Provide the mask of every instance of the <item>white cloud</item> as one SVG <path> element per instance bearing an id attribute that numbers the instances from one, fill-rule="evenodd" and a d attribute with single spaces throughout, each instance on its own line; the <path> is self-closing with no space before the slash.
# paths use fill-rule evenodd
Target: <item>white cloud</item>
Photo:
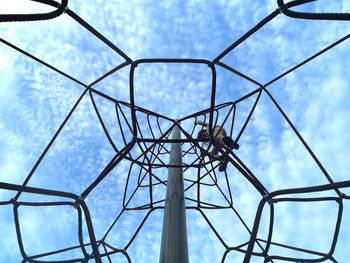
<path id="1" fill-rule="evenodd" d="M 99 1 L 79 3 L 70 0 L 70 7 L 110 39 L 133 59 L 148 57 L 178 57 L 213 58 L 242 34 L 275 8 L 275 2 L 269 0 L 264 3 L 221 1 L 217 3 L 204 1 L 153 3 Z M 17 182 L 26 175 L 82 90 L 78 85 L 72 83 L 1 45 L 0 61 L 1 87 L 0 91 L 1 167 L 1 181 Z M 347 51 L 345 44 L 268 87 L 328 170 L 336 180 L 346 180 L 348 168 L 347 158 L 350 140 L 347 130 L 349 117 L 347 82 Z M 264 96 L 240 142 L 241 147 L 237 154 L 269 189 L 276 189 L 325 183 L 325 179 L 286 123 Z M 121 63 L 122 59 L 65 15 L 52 22 L 1 24 L 3 37 L 87 83 Z M 281 15 L 223 60 L 260 81 L 270 79 L 347 32 L 347 23 L 319 23 L 292 19 Z M 33 178 L 32 184 L 79 193 L 92 182 L 114 154 L 99 124 L 88 97 L 85 97 Z M 148 108 L 176 115 L 180 112 L 173 103 L 175 97 L 180 99 L 182 116 L 209 106 L 210 84 L 205 70 L 192 70 L 189 77 L 189 67 L 171 68 L 163 65 L 158 73 L 143 65 L 145 75 L 137 83 L 136 103 Z M 102 235 L 121 207 L 121 198 L 130 162 L 124 160 L 87 198 L 98 238 Z M 190 246 L 190 259 L 194 261 L 219 262 L 224 249 L 199 214 L 188 212 L 188 227 Z M 229 175 L 235 206 L 251 228 L 260 194 L 238 173 L 229 166 Z M 152 215 L 130 250 L 137 263 L 155 256 L 159 251 L 162 213 L 157 211 L 157 217 Z M 207 211 L 221 235 L 231 244 L 247 238 L 247 233 L 232 213 Z M 99 83 L 96 87 L 117 99 L 128 100 L 128 67 Z M 293 241 L 283 230 L 298 219 L 300 232 L 309 228 L 310 219 L 300 220 L 302 214 L 312 211 L 301 207 L 294 215 L 289 208 L 278 210 L 277 224 L 283 229 L 276 234 L 276 238 L 285 242 Z M 250 88 L 247 84 L 218 71 L 221 78 L 216 101 L 225 102 L 246 93 Z M 118 126 L 114 106 L 95 95 L 101 114 L 118 147 L 124 146 Z M 112 242 L 128 239 L 142 217 L 142 213 L 127 214 L 120 223 L 125 226 L 117 231 Z M 203 189 L 203 199 L 213 202 L 222 202 L 221 194 L 213 188 Z M 313 234 L 329 221 L 323 215 L 327 208 L 315 210 L 312 215 L 318 215 Z M 141 191 L 135 203 L 145 202 L 149 196 Z M 231 252 L 227 259 L 237 261 L 240 256 Z M 31 222 L 40 222 L 34 216 L 25 223 L 31 228 Z M 339 242 L 341 248 L 348 236 L 343 234 Z M 157 198 L 161 198 L 164 187 L 156 191 Z M 224 178 L 218 174 L 220 185 L 226 184 Z M 246 108 L 237 112 L 237 118 L 241 118 Z M 145 131 L 145 119 L 139 122 Z M 164 177 L 165 171 L 160 169 L 157 173 Z M 266 233 L 265 220 L 261 226 Z M 11 4 L 12 10 L 17 10 L 17 6 Z M 151 102 L 149 96 L 158 98 Z M 136 168 L 132 176 L 138 176 Z M 6 212 L 6 218 L 10 219 L 10 213 Z M 125 115 L 130 119 L 128 108 Z M 318 243 L 323 247 L 327 241 Z M 168 125 L 162 121 L 162 128 Z M 127 141 L 131 139 L 130 131 L 128 135 Z"/>

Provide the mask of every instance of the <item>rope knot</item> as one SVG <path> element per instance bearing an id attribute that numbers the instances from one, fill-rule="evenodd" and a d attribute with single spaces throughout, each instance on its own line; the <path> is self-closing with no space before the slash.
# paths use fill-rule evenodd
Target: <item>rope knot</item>
<path id="1" fill-rule="evenodd" d="M 286 5 L 280 5 L 282 6 L 278 6 L 277 9 L 281 15 L 282 14 L 283 14 L 286 9 L 287 11 L 287 9 Z"/>

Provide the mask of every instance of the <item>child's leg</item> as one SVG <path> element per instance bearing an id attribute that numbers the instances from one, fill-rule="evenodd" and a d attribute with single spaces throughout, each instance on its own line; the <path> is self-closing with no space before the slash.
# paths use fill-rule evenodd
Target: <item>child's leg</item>
<path id="1" fill-rule="evenodd" d="M 239 149 L 239 145 L 232 140 L 232 138 L 225 136 L 222 140 L 226 146 L 227 146 L 231 149 Z M 219 167 L 219 171 L 222 172 L 226 170 L 228 162 L 229 162 L 228 158 L 226 156 L 226 158 L 222 160 Z"/>
<path id="2" fill-rule="evenodd" d="M 228 158 L 225 158 L 225 159 L 221 161 L 219 167 L 219 171 L 222 172 L 226 170 L 228 162 Z"/>
<path id="3" fill-rule="evenodd" d="M 228 146 L 229 148 L 238 150 L 239 148 L 239 147 L 238 143 L 236 143 L 229 137 L 227 136 L 225 137 L 221 140 L 225 143 L 224 144 Z"/>

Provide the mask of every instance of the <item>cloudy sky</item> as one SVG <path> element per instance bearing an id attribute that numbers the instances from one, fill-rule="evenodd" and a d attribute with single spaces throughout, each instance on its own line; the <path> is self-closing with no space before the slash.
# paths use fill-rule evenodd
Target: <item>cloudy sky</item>
<path id="1" fill-rule="evenodd" d="M 117 46 L 133 60 L 145 58 L 191 58 L 212 60 L 258 22 L 276 9 L 276 0 L 247 1 L 217 0 L 165 1 L 69 0 L 69 7 Z M 60 125 L 84 90 L 83 86 L 51 70 L 1 43 L 0 48 L 0 181 L 21 184 Z M 322 163 L 334 181 L 348 180 L 350 145 L 349 67 L 350 52 L 346 41 L 283 78 L 269 85 L 268 89 Z M 287 188 L 301 187 L 328 183 L 325 177 L 265 92 L 263 92 L 251 120 L 239 141 L 240 147 L 236 154 L 270 191 Z M 264 84 L 333 42 L 350 33 L 349 22 L 315 21 L 300 20 L 278 15 L 275 19 L 223 58 L 222 62 Z M 50 21 L 0 24 L 0 37 L 63 71 L 87 85 L 125 60 L 66 14 Z M 102 130 L 89 94 L 87 92 L 34 174 L 28 185 L 80 194 L 91 183 L 116 153 Z M 135 101 L 137 105 L 173 118 L 180 118 L 209 107 L 211 90 L 211 70 L 204 64 L 163 64 L 140 64 L 135 71 Z M 275 221 L 273 241 L 327 253 L 331 246 L 338 208 L 335 201 L 306 203 L 281 202 L 275 205 Z M 30 256 L 78 244 L 76 210 L 70 206 L 44 207 L 19 206 L 19 218 L 25 251 Z M 126 193 L 129 197 L 141 168 L 124 159 L 91 193 L 86 200 L 90 210 L 97 239 L 101 238 L 121 210 L 127 173 L 131 169 L 130 187 Z M 220 262 L 225 250 L 198 210 L 187 210 L 187 224 L 190 262 Z M 159 255 L 162 223 L 162 210 L 155 210 L 148 218 L 144 226 L 127 251 L 134 262 L 157 262 Z M 261 196 L 233 166 L 227 168 L 234 206 L 251 230 Z M 228 246 L 233 247 L 248 241 L 249 234 L 232 210 L 216 210 L 202 209 Z M 17 243 L 12 206 L 0 206 L 0 262 L 20 262 L 22 258 Z M 259 87 L 216 65 L 217 73 L 216 104 L 234 101 Z M 126 245 L 148 211 L 129 211 L 124 213 L 105 241 L 121 249 Z M 129 102 L 129 65 L 96 84 L 93 88 L 118 100 Z M 93 98 L 118 149 L 125 145 L 119 127 L 114 103 L 94 93 Z M 300 11 L 321 12 L 350 12 L 350 2 L 343 0 L 320 0 L 295 9 Z M 1 13 L 32 13 L 50 11 L 48 7 L 25 0 L 2 0 Z M 350 219 L 350 205 L 345 201 L 341 232 L 334 255 L 338 262 L 346 262 L 350 229 L 346 224 Z M 256 98 L 257 94 L 237 104 L 233 138 L 237 135 Z M 207 186 L 201 189 L 202 201 L 224 205 L 228 204 L 216 187 Z M 313 258 L 309 255 L 272 247 L 269 254 Z M 140 189 L 129 206 L 143 205 L 148 198 L 147 189 Z M 57 201 L 62 199 L 23 194 L 20 201 Z M 57 260 L 83 257 L 80 250 L 44 259 Z M 259 237 L 266 238 L 269 208 L 264 210 Z M 240 262 L 244 256 L 237 252 L 230 252 L 225 262 Z M 164 198 L 166 188 L 159 184 L 154 191 L 155 201 Z M 216 172 L 218 183 L 228 194 L 224 173 Z M 6 201 L 15 196 L 13 192 L 0 190 L 0 201 Z M 149 135 L 146 116 L 139 114 L 139 122 L 144 132 Z M 196 178 L 196 169 L 184 172 L 185 179 Z M 166 169 L 160 168 L 154 172 L 160 178 L 166 179 Z M 127 262 L 124 256 L 119 254 L 112 257 L 113 262 Z M 132 135 L 123 121 L 124 132 L 128 143 Z M 196 187 L 186 191 L 186 197 L 195 198 Z M 192 119 L 183 123 L 184 129 L 191 132 Z M 311 196 L 336 196 L 332 191 Z M 161 119 L 161 128 L 169 127 L 169 123 Z M 227 112 L 226 108 L 220 112 L 219 122 Z M 136 157 L 141 151 L 136 147 L 132 153 Z M 263 262 L 260 258 L 253 257 L 251 262 Z M 123 109 L 130 121 L 130 114 L 127 108 Z M 205 182 L 212 184 L 212 179 L 205 177 Z M 184 161 L 190 161 L 193 156 L 187 156 Z M 229 130 L 230 122 L 224 127 Z"/>

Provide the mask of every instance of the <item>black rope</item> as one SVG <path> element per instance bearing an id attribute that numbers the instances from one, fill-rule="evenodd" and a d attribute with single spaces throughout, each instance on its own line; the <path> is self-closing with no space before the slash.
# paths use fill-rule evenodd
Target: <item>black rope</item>
<path id="1" fill-rule="evenodd" d="M 132 59 L 130 58 L 122 51 L 108 39 L 105 37 L 99 32 L 84 20 L 74 12 L 73 11 L 68 9 L 67 11 L 66 9 L 66 13 L 75 20 L 81 25 L 89 31 L 95 36 L 103 42 L 109 47 L 116 52 L 126 60 L 126 62 L 130 64 L 133 63 Z"/>
<path id="2" fill-rule="evenodd" d="M 57 8 L 56 10 L 48 13 L 28 14 L 0 14 L 0 22 L 27 22 L 31 21 L 48 20 L 55 18 L 59 16 L 63 13 L 64 13 L 66 9 L 68 4 L 68 0 L 62 0 L 61 3 L 56 2 L 52 0 L 30 0 L 55 7 Z"/>
<path id="3" fill-rule="evenodd" d="M 315 0 L 297 0 L 286 3 L 282 0 L 277 0 L 278 8 L 238 39 L 211 61 L 200 59 L 188 59 L 160 58 L 141 59 L 134 61 L 109 40 L 74 12 L 68 9 L 68 0 L 64 0 L 60 3 L 52 0 L 31 0 L 54 7 L 54 11 L 42 14 L 0 15 L 0 22 L 31 21 L 53 19 L 64 12 L 126 60 L 88 85 L 63 72 L 49 64 L 1 38 L 0 42 L 49 68 L 84 87 L 84 90 L 42 153 L 21 186 L 0 182 L 0 190 L 15 191 L 15 196 L 9 200 L 0 202 L 0 205 L 13 205 L 14 222 L 20 251 L 24 262 L 47 262 L 39 259 L 80 248 L 82 257 L 58 262 L 87 262 L 93 259 L 98 263 L 104 259 L 111 263 L 113 254 L 121 253 L 128 262 L 132 262 L 128 250 L 153 212 L 163 208 L 164 199 L 156 200 L 153 193 L 155 186 L 167 186 L 167 181 L 158 177 L 155 171 L 159 168 L 167 168 L 172 167 L 163 159 L 168 156 L 170 143 L 178 142 L 189 148 L 183 150 L 183 159 L 188 157 L 192 161 L 174 167 L 182 167 L 184 172 L 197 171 L 193 178 L 185 178 L 186 183 L 185 194 L 196 188 L 195 198 L 185 197 L 188 202 L 192 202 L 195 206 L 186 206 L 200 214 L 225 250 L 221 262 L 225 262 L 228 255 L 231 251 L 245 254 L 244 262 L 248 263 L 252 256 L 262 257 L 265 262 L 273 262 L 274 259 L 294 262 L 319 261 L 329 260 L 337 263 L 333 256 L 339 233 L 343 210 L 343 200 L 349 200 L 350 197 L 341 192 L 341 188 L 350 187 L 350 181 L 335 182 L 279 105 L 266 88 L 269 85 L 346 40 L 350 35 L 345 36 L 272 80 L 264 85 L 241 72 L 219 61 L 280 13 L 294 18 L 324 20 L 350 20 L 350 14 L 334 13 L 306 13 L 293 11 L 289 9 Z M 271 192 L 239 157 L 239 153 L 234 152 L 215 138 L 213 131 L 215 126 L 230 127 L 229 133 L 232 138 L 236 113 L 236 105 L 252 96 L 257 95 L 255 102 L 236 137 L 235 144 L 245 134 L 245 130 L 258 104 L 261 92 L 265 92 L 282 115 L 327 179 L 330 184 L 303 188 L 287 189 Z M 105 135 L 115 152 L 115 156 L 88 187 L 78 196 L 72 193 L 32 187 L 27 186 L 41 162 L 82 99 L 86 94 L 89 90 L 91 103 Z M 133 75 L 136 67 L 142 63 L 193 63 L 206 64 L 211 70 L 212 75 L 210 107 L 176 120 L 136 105 Z M 313 251 L 272 241 L 275 203 L 282 202 L 322 202 L 331 201 L 338 203 L 338 213 L 332 243 L 328 252 Z M 77 233 L 79 242 L 77 246 L 30 256 L 25 250 L 20 227 L 20 216 L 17 210 L 22 206 L 63 206 L 72 205 L 77 211 L 78 229 Z M 96 239 L 91 216 L 85 200 L 89 195 L 123 159 L 131 161 L 125 184 L 121 210 L 101 239 Z M 221 158 L 227 158 L 229 164 L 253 186 L 263 197 L 258 207 L 253 227 L 249 228 L 246 221 L 235 206 L 232 191 L 232 175 L 226 171 L 223 173 L 226 192 L 220 183 L 220 178 L 216 171 L 220 164 L 209 152 L 210 147 L 216 147 L 221 154 Z M 219 105 L 215 104 L 216 88 L 216 66 L 219 66 L 259 87 L 234 101 L 228 102 Z M 224 239 L 204 212 L 206 210 L 231 209 L 250 237 L 248 241 L 232 247 Z M 122 215 L 129 211 L 146 211 L 146 214 L 128 242 L 123 248 L 117 248 L 105 241 Z M 130 64 L 130 102 L 120 101 L 92 87 L 112 74 Z M 94 97 L 98 96 L 115 104 L 115 123 L 119 129 L 120 139 L 125 144 L 120 147 L 113 139 L 104 122 Z M 197 139 L 195 132 L 199 130 L 196 124 L 188 131 L 180 127 L 181 132 L 186 138 L 172 140 L 169 136 L 173 127 L 184 121 L 190 120 L 194 123 L 200 120 L 208 122 L 209 137 L 204 139 Z M 316 259 L 289 257 L 274 255 L 269 252 L 272 245 L 320 257 Z M 39 202 L 17 201 L 23 192 L 39 195 L 72 199 L 69 201 Z M 257 237 L 262 212 L 267 202 L 270 208 L 269 232 L 266 240 Z M 203 187 L 214 187 L 226 203 L 220 205 L 204 200 L 200 190 Z M 321 192 L 331 190 L 336 191 L 337 197 L 322 196 L 309 198 L 281 197 L 285 195 Z M 132 205 L 132 200 L 141 188 L 148 188 L 149 194 L 142 205 Z M 84 243 L 84 235 L 83 222 L 85 218 L 90 243 Z M 151 136 L 147 136 L 140 123 L 141 119 L 147 120 L 147 128 Z M 136 184 L 132 185 L 131 178 L 136 175 L 132 171 L 138 167 Z M 132 151 L 136 146 L 142 152 L 135 157 Z M 166 122 L 171 125 L 166 129 L 161 127 L 161 122 Z M 126 110 L 130 110 L 131 120 L 127 118 Z M 259 246 L 259 251 L 253 251 L 255 245 Z M 88 245 L 93 249 L 91 254 L 87 249 Z M 126 137 L 127 133 L 132 136 L 131 141 Z M 209 143 L 207 147 L 201 146 L 205 142 Z M 129 195 L 128 189 L 133 189 Z"/>
<path id="4" fill-rule="evenodd" d="M 290 10 L 290 5 L 284 3 L 284 0 L 277 0 L 278 5 L 281 12 L 287 16 L 294 18 L 302 19 L 317 20 L 332 20 L 345 21 L 349 21 L 350 19 L 350 13 L 318 13 L 302 12 L 298 12 Z M 303 1 L 297 0 L 292 2 L 302 4 L 309 2 L 316 1 L 318 0 L 311 0 Z"/>

